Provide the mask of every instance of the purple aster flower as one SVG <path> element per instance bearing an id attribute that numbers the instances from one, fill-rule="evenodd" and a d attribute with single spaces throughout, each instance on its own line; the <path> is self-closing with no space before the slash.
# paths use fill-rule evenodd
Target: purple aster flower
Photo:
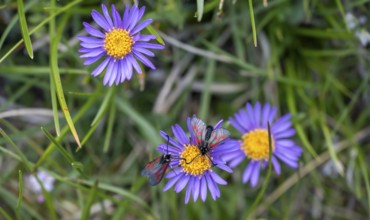
<path id="1" fill-rule="evenodd" d="M 164 154 L 171 154 L 172 158 L 170 164 L 171 167 L 176 167 L 166 175 L 166 178 L 170 179 L 163 189 L 166 191 L 172 187 L 174 187 L 175 192 L 179 193 L 181 191 L 187 186 L 185 198 L 185 203 L 188 203 L 191 194 L 192 194 L 194 202 L 200 197 L 204 201 L 206 200 L 208 189 L 214 201 L 220 196 L 220 191 L 218 185 L 227 185 L 226 181 L 213 171 L 213 167 L 217 167 L 231 173 L 232 171 L 220 157 L 222 152 L 226 151 L 225 146 L 222 142 L 210 148 L 210 151 L 203 156 L 198 145 L 196 134 L 195 135 L 191 125 L 191 120 L 189 117 L 187 122 L 190 134 L 190 138 L 178 124 L 171 127 L 176 140 L 169 138 L 169 146 L 166 144 L 160 144 L 157 149 Z M 161 131 L 161 136 L 167 140 L 168 136 L 165 132 Z M 221 128 L 222 120 L 213 128 L 216 129 Z"/>
<path id="2" fill-rule="evenodd" d="M 93 71 L 90 75 L 98 76 L 106 69 L 105 75 L 102 84 L 112 86 L 114 82 L 117 85 L 127 80 L 131 79 L 134 70 L 140 74 L 143 73 L 137 61 L 138 60 L 151 69 L 155 69 L 155 65 L 145 56 L 153 57 L 155 54 L 148 49 L 163 49 L 164 46 L 147 42 L 157 37 L 153 35 L 141 35 L 140 31 L 149 25 L 152 21 L 152 18 L 139 23 L 145 11 L 145 7 L 138 8 L 136 4 L 130 7 L 127 4 L 122 18 L 113 4 L 111 7 L 111 17 L 106 6 L 102 4 L 103 15 L 95 10 L 91 13 L 93 20 L 101 27 L 102 31 L 85 22 L 83 24 L 87 32 L 90 36 L 79 36 L 81 48 L 79 52 L 83 54 L 79 57 L 86 59 L 83 65 L 90 65 L 103 58 L 103 60 Z"/>
<path id="3" fill-rule="evenodd" d="M 230 167 L 235 167 L 243 161 L 247 156 L 248 160 L 248 164 L 243 174 L 242 179 L 243 183 L 247 183 L 249 180 L 253 187 L 257 185 L 258 182 L 260 169 L 267 166 L 269 157 L 268 125 L 268 121 L 271 126 L 272 150 L 273 150 L 271 159 L 274 170 L 279 175 L 281 172 L 280 161 L 292 168 L 298 168 L 298 160 L 303 150 L 290 138 L 296 134 L 296 132 L 290 120 L 290 114 L 287 114 L 275 121 L 275 117 L 277 111 L 276 107 L 271 107 L 269 103 L 267 103 L 263 106 L 258 102 L 254 107 L 249 103 L 246 104 L 246 108 L 238 111 L 234 116 L 229 118 L 230 123 L 242 134 L 241 140 L 229 140 L 223 144 L 229 146 L 229 151 L 225 153 L 222 157 L 225 161 L 228 161 Z"/>

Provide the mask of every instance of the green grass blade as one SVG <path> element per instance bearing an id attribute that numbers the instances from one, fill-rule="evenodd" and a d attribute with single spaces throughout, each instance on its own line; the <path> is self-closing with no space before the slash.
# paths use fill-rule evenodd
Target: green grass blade
<path id="1" fill-rule="evenodd" d="M 80 108 L 79 112 L 73 117 L 74 122 L 80 121 L 79 120 L 91 107 L 96 100 L 100 91 L 101 90 L 96 90 L 94 94 L 96 94 L 91 96 L 90 96 L 89 100 Z M 36 164 L 36 168 L 40 166 L 43 161 L 54 151 L 54 145 L 55 144 L 51 143 L 44 152 L 39 159 Z M 69 128 L 67 124 L 66 126 L 62 128 L 60 136 L 58 137 L 58 141 L 62 139 L 67 133 L 69 131 L 68 127 Z"/>
<path id="2" fill-rule="evenodd" d="M 156 39 L 160 44 L 165 45 L 164 41 L 163 40 L 158 33 L 152 26 L 153 25 L 148 25 L 146 28 L 150 33 L 156 36 Z"/>
<path id="3" fill-rule="evenodd" d="M 0 212 L 3 216 L 4 218 L 5 216 L 6 220 L 12 220 L 12 219 L 1 206 L 0 208 Z"/>
<path id="4" fill-rule="evenodd" d="M 203 13 L 204 9 L 204 0 L 197 0 L 197 18 L 198 22 L 202 20 Z"/>
<path id="5" fill-rule="evenodd" d="M 6 38 L 10 32 L 17 22 L 19 18 L 19 16 L 15 15 L 12 19 L 8 24 L 1 36 L 0 41 L 0 51 Z M 24 8 L 24 12 L 26 12 L 38 1 L 34 0 L 27 3 Z"/>
<path id="6" fill-rule="evenodd" d="M 91 126 L 93 126 L 101 120 L 105 114 L 112 101 L 112 99 L 115 95 L 117 90 L 116 87 L 112 87 L 114 88 L 109 88 L 106 96 L 103 101 L 103 102 L 100 107 L 97 114 L 96 115 L 93 120 L 91 124 Z"/>
<path id="7" fill-rule="evenodd" d="M 128 198 L 129 199 L 136 202 L 137 203 L 148 209 L 149 209 L 149 206 L 148 206 L 146 201 L 145 201 L 137 195 L 126 190 L 121 187 L 117 187 L 104 183 L 99 183 L 98 187 L 99 189 L 106 190 L 110 192 L 113 192 Z M 92 186 L 96 183 L 95 182 L 88 180 L 80 180 L 80 182 L 87 185 Z"/>
<path id="8" fill-rule="evenodd" d="M 147 140 L 150 140 L 153 145 L 157 145 L 161 143 L 161 139 L 159 135 L 159 131 L 155 131 L 157 130 L 141 115 L 132 107 L 126 99 L 124 100 L 120 98 L 118 99 L 117 97 L 116 101 L 118 109 L 124 113 L 129 116 L 129 118 L 133 120 L 137 125 L 140 129 L 143 135 L 143 136 L 147 138 Z"/>
<path id="9" fill-rule="evenodd" d="M 89 219 L 90 215 L 90 209 L 92 205 L 93 204 L 97 193 L 98 187 L 98 181 L 95 181 L 94 185 L 93 186 L 90 191 L 89 196 L 82 211 L 81 220 L 85 220 Z"/>
<path id="10" fill-rule="evenodd" d="M 114 102 L 112 102 L 109 114 L 106 133 L 104 142 L 103 151 L 105 154 L 108 150 L 111 142 L 112 134 L 113 129 L 116 116 L 116 106 Z"/>
<path id="11" fill-rule="evenodd" d="M 28 29 L 28 28 L 25 15 L 25 11 L 23 3 L 23 0 L 17 0 L 18 12 L 19 19 L 21 28 L 22 35 L 25 45 L 27 52 L 31 59 L 33 59 L 33 50 L 29 32 Z"/>
<path id="12" fill-rule="evenodd" d="M 335 149 L 333 144 L 329 129 L 326 125 L 324 120 L 326 119 L 323 117 L 322 116 L 321 126 L 325 139 L 326 144 L 330 155 L 334 163 L 339 174 L 343 176 L 344 174 L 343 166 L 341 162 L 339 160 Z"/>
<path id="13" fill-rule="evenodd" d="M 30 171 L 31 171 L 31 167 L 29 163 L 29 162 L 26 157 L 22 152 L 11 139 L 5 132 L 1 127 L 0 129 L 0 133 L 10 145 L 21 159 L 26 168 Z"/>
<path id="14" fill-rule="evenodd" d="M 79 167 L 73 166 L 72 165 L 72 164 L 76 164 L 76 162 L 72 155 L 67 152 L 64 148 L 64 147 L 59 144 L 58 142 L 45 128 L 41 127 L 41 129 L 47 137 L 58 149 L 71 166 L 77 170 L 80 174 L 84 176 L 83 169 Z"/>
<path id="15" fill-rule="evenodd" d="M 253 2 L 252 1 L 254 0 L 249 0 L 249 5 L 250 17 L 252 29 L 253 38 L 254 46 L 257 47 L 257 39 L 256 35 L 257 36 L 255 23 L 254 16 L 253 6 Z"/>
<path id="16" fill-rule="evenodd" d="M 71 8 L 82 1 L 83 0 L 76 0 L 63 7 L 59 10 L 45 19 L 38 25 L 29 32 L 30 36 L 32 34 L 41 28 L 48 22 L 53 18 L 63 12 Z M 23 44 L 23 39 L 22 39 L 14 45 L 0 60 L 0 63 L 8 57 L 13 51 L 17 49 L 17 47 L 21 45 L 22 42 Z"/>
<path id="17" fill-rule="evenodd" d="M 366 190 L 367 196 L 368 210 L 368 214 L 370 220 L 370 182 L 368 172 L 368 165 L 364 160 L 363 156 L 362 151 L 359 152 L 361 152 L 358 157 L 360 167 L 365 183 Z"/>
<path id="18" fill-rule="evenodd" d="M 202 93 L 201 99 L 200 110 L 200 115 L 199 113 L 200 118 L 201 118 L 206 121 L 207 116 L 209 113 L 210 100 L 211 96 L 210 88 L 212 84 L 214 76 L 215 70 L 215 62 L 214 60 L 210 60 L 207 69 L 205 78 L 204 89 Z"/>
<path id="19" fill-rule="evenodd" d="M 51 74 L 53 79 L 52 81 L 54 82 L 57 95 L 61 109 L 64 114 L 66 120 L 72 134 L 78 146 L 77 150 L 78 149 L 81 148 L 81 144 L 76 130 L 66 102 L 60 77 L 59 69 L 58 64 L 58 47 L 62 33 L 66 23 L 68 16 L 64 16 L 63 19 L 58 26 L 59 26 L 58 30 L 55 36 L 51 36 L 50 57 L 50 62 Z M 53 19 L 51 19 L 52 23 Z"/>
<path id="20" fill-rule="evenodd" d="M 41 66 L 23 65 L 11 66 L 4 65 L 0 66 L 0 74 L 4 74 L 3 75 L 12 73 L 26 75 L 50 75 L 50 66 Z M 60 68 L 59 70 L 61 74 L 72 74 L 87 75 L 89 71 L 85 70 L 68 68 Z"/>
<path id="21" fill-rule="evenodd" d="M 242 219 L 247 219 L 245 220 L 254 219 L 254 216 L 255 210 L 257 206 L 260 202 L 266 190 L 271 176 L 272 170 L 272 164 L 271 160 L 272 156 L 272 139 L 271 135 L 270 122 L 268 122 L 268 136 L 269 150 L 268 169 L 267 175 L 263 185 L 261 189 L 253 203 L 246 213 Z"/>
<path id="22" fill-rule="evenodd" d="M 9 189 L 4 188 L 1 184 L 0 186 L 0 197 L 4 203 L 9 205 L 11 207 L 15 207 L 17 203 L 17 198 L 13 195 Z M 22 210 L 26 211 L 25 212 L 25 213 L 22 212 L 23 215 L 20 217 L 24 217 L 25 220 L 27 215 L 28 219 L 32 219 L 31 217 L 35 218 L 36 219 L 45 219 L 32 207 L 31 207 L 26 203 L 25 202 L 22 206 Z"/>
<path id="23" fill-rule="evenodd" d="M 58 111 L 58 106 L 56 94 L 55 85 L 51 76 L 50 79 L 50 91 L 52 106 L 53 116 L 55 128 L 55 130 L 58 137 L 60 134 L 60 127 Z"/>
<path id="24" fill-rule="evenodd" d="M 16 212 L 19 216 L 19 213 L 21 206 L 23 198 L 23 175 L 21 170 L 18 171 L 19 177 L 19 195 L 17 204 L 16 208 Z"/>
<path id="25" fill-rule="evenodd" d="M 50 91 L 52 106 L 54 123 L 55 129 L 57 136 L 61 135 L 60 134 L 60 128 L 58 112 L 58 106 L 56 94 L 55 83 L 53 80 L 53 78 L 50 74 Z M 55 19 L 51 19 L 49 23 L 49 36 L 51 37 L 55 35 Z M 55 0 L 51 0 L 53 1 L 50 1 L 51 7 L 55 7 Z M 49 57 L 50 61 L 51 61 L 51 56 Z"/>

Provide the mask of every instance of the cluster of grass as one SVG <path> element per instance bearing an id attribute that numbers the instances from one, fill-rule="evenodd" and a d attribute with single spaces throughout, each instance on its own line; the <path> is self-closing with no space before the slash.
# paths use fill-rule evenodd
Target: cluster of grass
<path id="1" fill-rule="evenodd" d="M 370 217 L 369 148 L 370 126 L 369 51 L 346 22 L 346 13 L 370 21 L 369 0 L 324 1 L 320 0 L 220 1 L 143 0 L 139 3 L 146 6 L 145 18 L 154 18 L 152 26 L 160 35 L 166 44 L 166 49 L 157 53 L 153 60 L 157 68 L 118 86 L 104 87 L 101 78 L 94 78 L 89 75 L 93 67 L 85 67 L 79 56 L 77 35 L 84 35 L 82 21 L 91 21 L 91 9 L 100 10 L 101 1 L 24 1 L 5 0 L 0 7 L 0 219 L 241 219 L 261 217 L 271 219 L 366 219 Z M 229 185 L 221 187 L 221 198 L 215 201 L 208 197 L 206 202 L 197 201 L 184 205 L 184 193 L 162 192 L 165 180 L 158 186 L 150 187 L 140 171 L 149 160 L 160 155 L 154 148 L 163 141 L 159 135 L 159 129 L 171 133 L 171 125 L 178 124 L 185 128 L 187 117 L 195 113 L 210 125 L 231 116 L 247 102 L 269 102 L 278 107 L 280 115 L 290 113 L 297 133 L 295 140 L 304 150 L 299 169 L 293 171 L 284 166 L 280 176 L 272 175 L 261 201 L 256 206 L 252 206 L 262 186 L 268 170 L 261 171 L 262 180 L 256 188 L 241 183 L 241 176 L 246 162 L 235 169 L 233 175 L 222 173 Z M 44 203 L 35 202 L 36 197 L 25 184 L 25 177 L 35 174 L 37 170 L 44 170 L 57 180 L 51 193 L 43 189 Z M 114 3 L 120 12 L 129 1 L 103 1 L 108 4 Z M 356 28 L 370 31 L 366 22 Z M 237 134 L 227 122 L 226 128 Z"/>

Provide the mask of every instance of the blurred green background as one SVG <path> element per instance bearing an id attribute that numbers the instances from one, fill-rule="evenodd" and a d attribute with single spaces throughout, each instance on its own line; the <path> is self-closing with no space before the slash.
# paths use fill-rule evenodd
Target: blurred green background
<path id="1" fill-rule="evenodd" d="M 24 45 L 17 7 L 21 1 L 5 1 L 0 3 L 0 219 L 255 219 L 370 219 L 369 153 L 370 141 L 369 75 L 370 9 L 369 0 L 271 0 L 225 1 L 219 0 L 197 1 L 163 0 L 153 1 L 141 0 L 138 5 L 147 7 L 144 18 L 154 18 L 152 25 L 165 42 L 165 50 L 155 51 L 156 57 L 151 59 L 156 66 L 157 70 L 149 70 L 141 77 L 136 73 L 132 80 L 111 88 L 102 86 L 102 79 L 89 76 L 93 68 L 84 66 L 78 52 L 79 46 L 78 35 L 86 35 L 81 22 L 91 22 L 91 10 L 95 9 L 101 12 L 101 3 L 112 4 L 122 13 L 127 1 L 24 1 L 25 17 L 31 36 L 33 59 L 29 57 Z M 155 149 L 158 144 L 164 142 L 159 135 L 159 129 L 172 134 L 171 125 L 178 123 L 185 129 L 187 117 L 196 114 L 210 125 L 221 119 L 226 120 L 247 102 L 254 103 L 258 101 L 270 103 L 278 107 L 279 116 L 290 112 L 297 134 L 294 139 L 304 150 L 299 170 L 291 170 L 284 165 L 281 176 L 272 175 L 262 198 L 255 207 L 251 207 L 262 187 L 267 170 L 262 171 L 260 184 L 255 188 L 242 184 L 241 178 L 246 162 L 235 168 L 233 175 L 217 170 L 219 174 L 228 181 L 228 185 L 220 187 L 222 196 L 214 202 L 209 195 L 206 202 L 197 201 L 184 205 L 185 192 L 162 191 L 167 179 L 155 187 L 148 186 L 146 178 L 140 176 L 140 171 L 148 161 L 160 155 Z M 43 192 L 44 202 L 37 202 L 37 197 L 25 180 L 37 170 L 43 170 L 56 179 L 53 190 Z M 52 73 L 60 75 L 65 101 L 82 145 L 79 151 L 56 97 L 56 87 L 50 81 Z M 227 121 L 226 126 L 236 139 L 239 134 Z M 253 44 L 252 4 L 257 47 Z"/>

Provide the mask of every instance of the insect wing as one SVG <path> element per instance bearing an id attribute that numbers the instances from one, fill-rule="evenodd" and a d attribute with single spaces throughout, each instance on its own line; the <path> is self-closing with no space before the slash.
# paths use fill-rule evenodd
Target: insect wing
<path id="1" fill-rule="evenodd" d="M 159 157 L 148 163 L 142 171 L 141 174 L 143 176 L 147 176 L 149 180 L 149 184 L 153 186 L 158 184 L 162 179 L 168 167 L 169 163 L 169 162 L 164 161 L 163 162 L 162 157 Z"/>
<path id="2" fill-rule="evenodd" d="M 196 139 L 196 144 L 198 145 L 203 142 L 205 135 L 206 131 L 206 127 L 205 123 L 201 120 L 195 117 L 194 116 L 191 120 L 191 124 L 193 131 L 194 134 Z"/>
<path id="3" fill-rule="evenodd" d="M 211 149 L 212 149 L 217 146 L 217 145 L 225 140 L 230 137 L 230 132 L 227 130 L 223 128 L 219 128 L 214 130 L 213 131 L 210 138 L 209 143 Z"/>

